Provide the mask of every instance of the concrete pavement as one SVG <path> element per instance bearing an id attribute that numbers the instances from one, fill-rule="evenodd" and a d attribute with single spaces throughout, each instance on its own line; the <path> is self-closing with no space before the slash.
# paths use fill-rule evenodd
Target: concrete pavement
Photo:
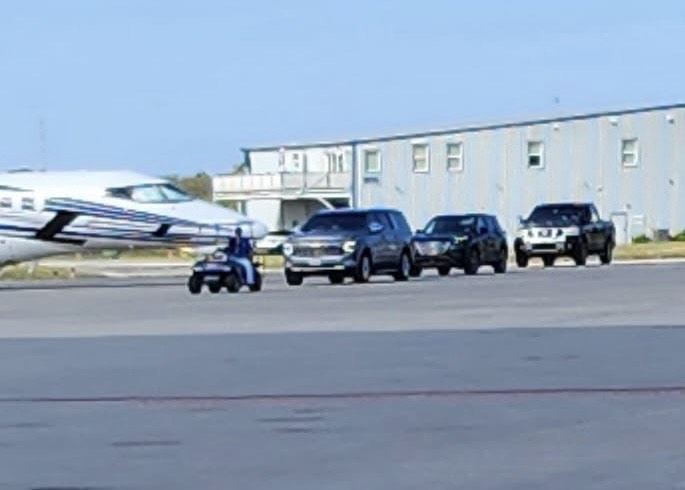
<path id="1" fill-rule="evenodd" d="M 223 488 L 296 490 L 395 489 L 670 489 L 685 488 L 685 448 L 683 444 L 685 391 L 683 265 L 511 271 L 505 275 L 426 277 L 400 284 L 381 279 L 367 285 L 332 286 L 315 280 L 299 288 L 287 288 L 279 276 L 269 276 L 262 294 L 188 296 L 181 279 L 129 280 L 77 280 L 62 284 L 16 284 L 0 289 L 0 463 L 0 488 L 219 489 Z"/>

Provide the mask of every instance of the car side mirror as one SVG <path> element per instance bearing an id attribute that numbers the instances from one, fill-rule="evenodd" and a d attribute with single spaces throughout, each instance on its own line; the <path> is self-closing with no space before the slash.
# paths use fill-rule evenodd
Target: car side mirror
<path id="1" fill-rule="evenodd" d="M 369 231 L 374 234 L 379 233 L 383 230 L 383 225 L 377 222 L 373 222 L 369 224 Z"/>
<path id="2" fill-rule="evenodd" d="M 479 234 L 487 234 L 488 230 L 486 227 L 480 227 L 479 230 Z"/>

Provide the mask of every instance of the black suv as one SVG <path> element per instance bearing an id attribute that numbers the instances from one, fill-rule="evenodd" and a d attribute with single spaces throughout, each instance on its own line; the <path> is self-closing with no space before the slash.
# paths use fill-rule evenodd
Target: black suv
<path id="1" fill-rule="evenodd" d="M 418 231 L 413 238 L 414 260 L 415 265 L 412 275 L 419 275 L 422 268 L 436 268 L 441 276 L 447 276 L 452 268 L 462 269 L 466 275 L 475 275 L 481 265 L 492 266 L 496 273 L 505 273 L 507 268 L 508 250 L 506 234 L 494 215 L 477 213 L 479 214 L 440 215 L 433 217 L 423 229 Z"/>
<path id="2" fill-rule="evenodd" d="M 403 214 L 399 210 L 382 208 L 360 209 L 347 209 L 321 210 L 309 218 L 300 229 L 291 235 L 283 245 L 285 264 L 284 272 L 287 285 L 301 285 L 305 276 L 327 276 L 332 284 L 342 284 L 347 276 L 360 283 L 367 282 L 373 274 L 389 274 L 399 281 L 407 280 L 412 269 L 413 259 L 411 248 L 411 230 Z"/>
<path id="3" fill-rule="evenodd" d="M 521 220 L 521 225 L 514 243 L 517 265 L 522 268 L 527 266 L 530 258 L 540 257 L 546 267 L 553 266 L 556 258 L 564 256 L 572 258 L 577 266 L 584 266 L 589 255 L 597 254 L 602 264 L 611 264 L 615 242 L 615 227 L 613 222 L 601 219 L 595 206 L 592 202 L 570 203 L 544 203 L 535 207 L 528 218 Z"/>

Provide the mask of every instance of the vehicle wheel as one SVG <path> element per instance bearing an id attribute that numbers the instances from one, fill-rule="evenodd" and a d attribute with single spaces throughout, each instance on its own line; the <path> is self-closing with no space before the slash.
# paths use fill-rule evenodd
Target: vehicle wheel
<path id="1" fill-rule="evenodd" d="M 545 267 L 553 267 L 555 262 L 555 257 L 553 256 L 547 256 L 543 257 L 543 263 Z"/>
<path id="2" fill-rule="evenodd" d="M 196 295 L 201 293 L 203 281 L 200 275 L 194 274 L 189 277 L 187 284 L 188 289 L 191 294 Z"/>
<path id="3" fill-rule="evenodd" d="M 587 249 L 587 244 L 581 240 L 578 244 L 574 253 L 573 257 L 574 263 L 575 261 L 576 266 L 585 266 L 586 264 L 588 252 Z"/>
<path id="4" fill-rule="evenodd" d="M 224 280 L 224 284 L 229 293 L 236 293 L 240 290 L 241 282 L 238 276 L 234 273 L 229 273 Z"/>
<path id="5" fill-rule="evenodd" d="M 365 283 L 369 281 L 371 274 L 371 260 L 368 253 L 369 252 L 365 252 L 360 259 L 357 265 L 354 276 L 354 281 L 358 283 Z"/>
<path id="6" fill-rule="evenodd" d="M 445 277 L 443 276 L 448 276 L 451 270 L 451 267 L 438 267 L 437 270 L 439 275 Z"/>
<path id="7" fill-rule="evenodd" d="M 303 274 L 286 269 L 285 274 L 286 283 L 290 286 L 298 286 L 302 285 L 303 281 Z"/>
<path id="8" fill-rule="evenodd" d="M 607 265 L 611 263 L 613 258 L 613 251 L 614 245 L 609 239 L 606 243 L 603 250 L 599 255 L 600 260 L 602 265 Z"/>
<path id="9" fill-rule="evenodd" d="M 408 281 L 411 269 L 411 260 L 407 251 L 403 251 L 401 255 L 398 270 L 393 276 L 396 281 Z"/>
<path id="10" fill-rule="evenodd" d="M 504 247 L 500 252 L 500 259 L 496 262 L 493 265 L 494 272 L 497 274 L 501 274 L 506 272 L 508 263 L 508 250 Z"/>
<path id="11" fill-rule="evenodd" d="M 480 266 L 478 253 L 476 249 L 470 249 L 467 253 L 466 261 L 464 269 L 464 273 L 467 275 L 476 275 Z"/>
<path id="12" fill-rule="evenodd" d="M 415 278 L 417 278 L 421 276 L 422 272 L 422 268 L 418 266 L 414 265 L 412 265 L 410 272 L 410 277 Z"/>
<path id="13" fill-rule="evenodd" d="M 251 292 L 257 292 L 261 291 L 262 287 L 262 278 L 261 274 L 257 271 L 255 269 L 254 276 L 254 283 L 248 287 Z"/>
<path id="14" fill-rule="evenodd" d="M 517 251 L 516 254 L 516 261 L 517 267 L 522 268 L 526 268 L 528 265 L 529 260 L 528 256 L 523 253 Z"/>
<path id="15" fill-rule="evenodd" d="M 209 291 L 213 294 L 217 294 L 221 292 L 222 286 L 220 282 L 215 282 L 217 283 L 209 283 L 208 286 Z"/>
<path id="16" fill-rule="evenodd" d="M 330 273 L 328 277 L 330 283 L 336 285 L 343 284 L 345 278 L 344 274 L 340 273 Z"/>

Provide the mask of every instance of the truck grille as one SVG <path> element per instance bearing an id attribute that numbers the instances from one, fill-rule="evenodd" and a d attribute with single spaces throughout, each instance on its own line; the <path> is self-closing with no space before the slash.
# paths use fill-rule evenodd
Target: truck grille
<path id="1" fill-rule="evenodd" d="M 557 245 L 553 243 L 548 243 L 550 244 L 536 244 L 532 246 L 533 250 L 548 251 L 553 251 L 557 250 Z"/>
<path id="2" fill-rule="evenodd" d="M 332 256 L 343 255 L 342 247 L 332 246 L 325 246 L 323 247 L 295 247 L 293 255 L 301 257 L 313 257 Z"/>
<path id="3" fill-rule="evenodd" d="M 418 253 L 422 255 L 440 255 L 445 253 L 449 247 L 449 243 L 442 241 L 428 241 L 424 242 L 415 242 L 415 247 Z"/>

